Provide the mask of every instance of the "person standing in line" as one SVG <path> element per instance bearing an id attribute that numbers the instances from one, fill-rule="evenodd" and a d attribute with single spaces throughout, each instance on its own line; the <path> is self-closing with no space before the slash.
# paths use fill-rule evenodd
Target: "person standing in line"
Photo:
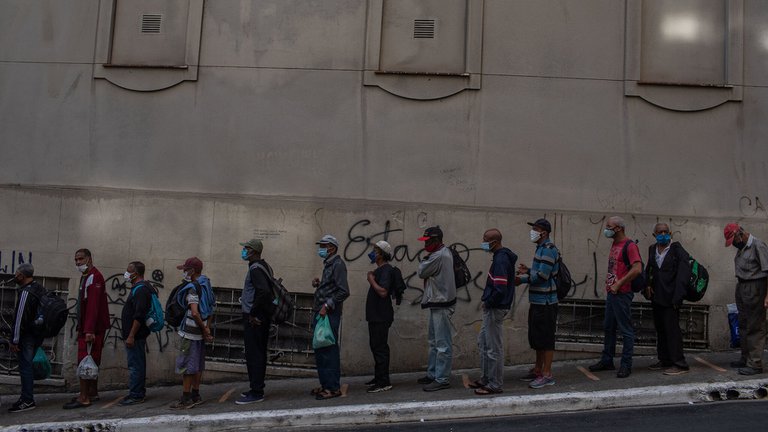
<path id="1" fill-rule="evenodd" d="M 122 335 L 125 343 L 129 376 L 129 394 L 120 401 L 118 405 L 125 406 L 136 405 L 144 402 L 146 394 L 146 339 L 150 335 L 150 331 L 146 324 L 146 319 L 151 307 L 154 288 L 144 279 L 145 265 L 139 261 L 129 263 L 124 274 L 125 281 L 133 286 L 126 300 L 121 314 L 122 324 Z"/>
<path id="2" fill-rule="evenodd" d="M 389 263 L 392 258 L 392 247 L 387 241 L 377 241 L 368 256 L 372 263 L 377 266 L 375 270 L 367 272 L 367 280 L 370 285 L 366 301 L 366 319 L 369 331 L 369 346 L 374 359 L 374 378 L 365 384 L 369 386 L 367 393 L 377 393 L 390 390 L 392 387 L 389 375 L 390 355 L 390 348 L 388 344 L 388 333 L 394 319 L 394 310 L 392 304 L 395 286 L 395 274 L 394 269 Z"/>

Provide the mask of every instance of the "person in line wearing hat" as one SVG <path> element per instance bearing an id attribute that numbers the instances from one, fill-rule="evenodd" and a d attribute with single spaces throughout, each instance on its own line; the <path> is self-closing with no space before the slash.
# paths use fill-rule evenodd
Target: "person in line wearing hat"
<path id="1" fill-rule="evenodd" d="M 209 327 L 201 314 L 199 306 L 201 301 L 200 297 L 204 288 L 201 281 L 203 262 L 196 257 L 192 257 L 176 268 L 183 271 L 183 277 L 190 282 L 183 288 L 184 302 L 188 308 L 177 333 L 180 337 L 179 350 L 175 365 L 176 373 L 183 375 L 183 390 L 182 397 L 171 405 L 170 409 L 184 409 L 191 408 L 203 402 L 199 391 L 203 372 L 205 368 L 205 342 L 214 341 Z"/>
<path id="2" fill-rule="evenodd" d="M 263 249 L 262 240 L 252 239 L 242 244 L 241 258 L 248 263 L 248 270 L 246 274 L 241 299 L 241 304 L 244 335 L 245 360 L 250 384 L 249 390 L 243 393 L 235 403 L 241 405 L 260 402 L 264 400 L 265 377 L 266 373 L 269 335 L 271 320 L 272 294 L 270 280 L 273 274 L 271 267 L 261 256 Z"/>
<path id="3" fill-rule="evenodd" d="M 543 218 L 527 224 L 531 227 L 530 234 L 530 241 L 536 244 L 536 248 L 532 264 L 530 268 L 521 263 L 518 267 L 516 284 L 528 284 L 529 299 L 528 332 L 529 345 L 536 353 L 536 361 L 534 366 L 522 380 L 530 381 L 529 387 L 535 389 L 556 384 L 551 370 L 555 348 L 555 336 L 558 304 L 556 283 L 555 279 L 559 271 L 559 251 L 550 239 L 552 229 L 549 221 Z"/>
<path id="4" fill-rule="evenodd" d="M 605 282 L 606 288 L 606 303 L 604 327 L 605 334 L 603 351 L 600 360 L 596 363 L 589 366 L 589 370 L 594 372 L 615 369 L 614 361 L 617 331 L 621 332 L 623 349 L 620 366 L 616 376 L 620 378 L 627 378 L 631 373 L 635 334 L 631 316 L 631 307 L 634 295 L 631 286 L 631 281 L 642 274 L 642 260 L 637 244 L 625 235 L 625 221 L 620 216 L 612 216 L 606 220 L 603 235 L 607 238 L 613 240 L 609 253 L 608 270 Z M 623 253 L 625 246 L 629 265 L 624 264 Z"/>
<path id="5" fill-rule="evenodd" d="M 481 301 L 483 317 L 482 325 L 478 338 L 478 345 L 480 353 L 480 360 L 481 378 L 469 384 L 477 395 L 487 395 L 501 393 L 503 386 L 504 355 L 503 346 L 503 321 L 508 312 L 514 300 L 515 290 L 514 280 L 517 255 L 502 245 L 502 234 L 497 228 L 485 230 L 480 248 L 492 255 L 492 262 L 487 277 Z"/>
<path id="6" fill-rule="evenodd" d="M 344 300 L 349 296 L 349 290 L 346 265 L 338 253 L 338 242 L 333 235 L 325 235 L 316 243 L 318 246 L 317 253 L 323 260 L 323 270 L 321 279 L 316 278 L 311 282 L 315 288 L 313 312 L 314 310 L 313 329 L 320 316 L 327 316 L 337 344 L 315 350 L 315 357 L 320 386 L 312 390 L 311 394 L 319 400 L 323 400 L 341 396 L 340 383 L 340 348 L 339 331 Z"/>
<path id="7" fill-rule="evenodd" d="M 369 393 L 376 393 L 390 390 L 392 387 L 389 376 L 390 350 L 388 343 L 388 333 L 394 318 L 394 312 L 392 304 L 393 291 L 395 287 L 395 271 L 389 263 L 392 258 L 392 248 L 388 242 L 382 240 L 377 242 L 368 256 L 372 264 L 377 265 L 376 269 L 367 273 L 367 280 L 370 285 L 367 296 L 365 309 L 369 332 L 369 344 L 375 364 L 374 371 L 374 378 L 366 383 Z"/>
<path id="8" fill-rule="evenodd" d="M 735 274 L 738 281 L 736 285 L 735 298 L 738 311 L 738 323 L 741 336 L 741 354 L 740 359 L 731 363 L 731 367 L 738 368 L 738 373 L 742 375 L 755 375 L 763 372 L 763 352 L 765 347 L 766 331 L 766 308 L 768 308 L 768 247 L 765 242 L 757 238 L 735 223 L 730 223 L 724 228 L 725 246 L 734 246 L 737 250 L 734 260 L 735 264 Z"/>
<path id="9" fill-rule="evenodd" d="M 429 309 L 428 328 L 428 364 L 426 376 L 416 380 L 420 384 L 424 384 L 423 390 L 429 392 L 437 391 L 450 388 L 450 379 L 452 363 L 452 328 L 451 317 L 455 310 L 456 298 L 456 286 L 453 268 L 453 257 L 449 249 L 443 244 L 443 232 L 439 226 L 427 228 L 422 236 L 417 240 L 425 242 L 424 249 L 428 255 L 419 264 L 417 272 L 418 277 L 424 280 L 424 291 L 421 304 L 422 309 Z"/>

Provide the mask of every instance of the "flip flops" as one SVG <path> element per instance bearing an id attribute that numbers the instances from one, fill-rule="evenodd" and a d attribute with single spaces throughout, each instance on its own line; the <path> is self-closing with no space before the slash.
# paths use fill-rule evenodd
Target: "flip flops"
<path id="1" fill-rule="evenodd" d="M 476 389 L 478 389 L 486 386 L 487 384 L 482 381 L 478 379 L 468 384 L 469 388 Z"/>
<path id="2" fill-rule="evenodd" d="M 503 393 L 503 389 L 494 389 L 487 386 L 481 386 L 483 387 L 476 388 L 474 392 L 477 395 L 489 395 Z"/>
<path id="3" fill-rule="evenodd" d="M 310 391 L 310 395 L 315 396 L 316 396 L 321 393 L 325 390 L 323 387 L 316 387 L 318 388 L 314 388 Z"/>
<path id="4" fill-rule="evenodd" d="M 324 390 L 316 394 L 316 400 L 323 400 L 335 398 L 341 396 L 341 391 L 339 390 L 334 391 L 328 390 Z"/>

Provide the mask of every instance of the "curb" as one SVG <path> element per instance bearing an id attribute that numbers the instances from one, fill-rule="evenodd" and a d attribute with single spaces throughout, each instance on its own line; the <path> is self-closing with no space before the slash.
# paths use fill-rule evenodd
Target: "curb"
<path id="1" fill-rule="evenodd" d="M 45 423 L 4 427 L 1 431 L 74 430 L 129 432 L 145 431 L 149 428 L 166 432 L 225 430 L 244 430 L 299 427 L 337 427 L 407 422 L 456 420 L 493 416 L 527 415 L 615 408 L 707 402 L 730 399 L 768 399 L 768 378 L 755 380 L 645 387 L 630 389 L 596 391 L 464 399 L 429 402 L 411 402 L 382 404 L 348 405 L 334 407 L 291 410 L 274 410 L 198 415 L 164 415 L 151 417 L 56 423 Z"/>

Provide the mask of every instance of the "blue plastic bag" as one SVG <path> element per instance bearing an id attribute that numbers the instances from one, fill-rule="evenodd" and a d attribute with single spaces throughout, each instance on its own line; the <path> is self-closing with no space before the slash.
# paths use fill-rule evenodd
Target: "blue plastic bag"
<path id="1" fill-rule="evenodd" d="M 730 331 L 730 348 L 740 348 L 740 338 L 738 322 L 738 312 L 736 304 L 727 304 L 728 312 L 728 316 Z"/>
<path id="2" fill-rule="evenodd" d="M 38 347 L 32 363 L 33 375 L 33 380 L 41 380 L 49 378 L 51 374 L 51 365 L 49 360 L 42 347 Z"/>
<path id="3" fill-rule="evenodd" d="M 312 343 L 315 350 L 335 345 L 337 343 L 331 327 L 328 316 L 318 316 L 316 325 L 314 330 L 313 341 Z"/>

